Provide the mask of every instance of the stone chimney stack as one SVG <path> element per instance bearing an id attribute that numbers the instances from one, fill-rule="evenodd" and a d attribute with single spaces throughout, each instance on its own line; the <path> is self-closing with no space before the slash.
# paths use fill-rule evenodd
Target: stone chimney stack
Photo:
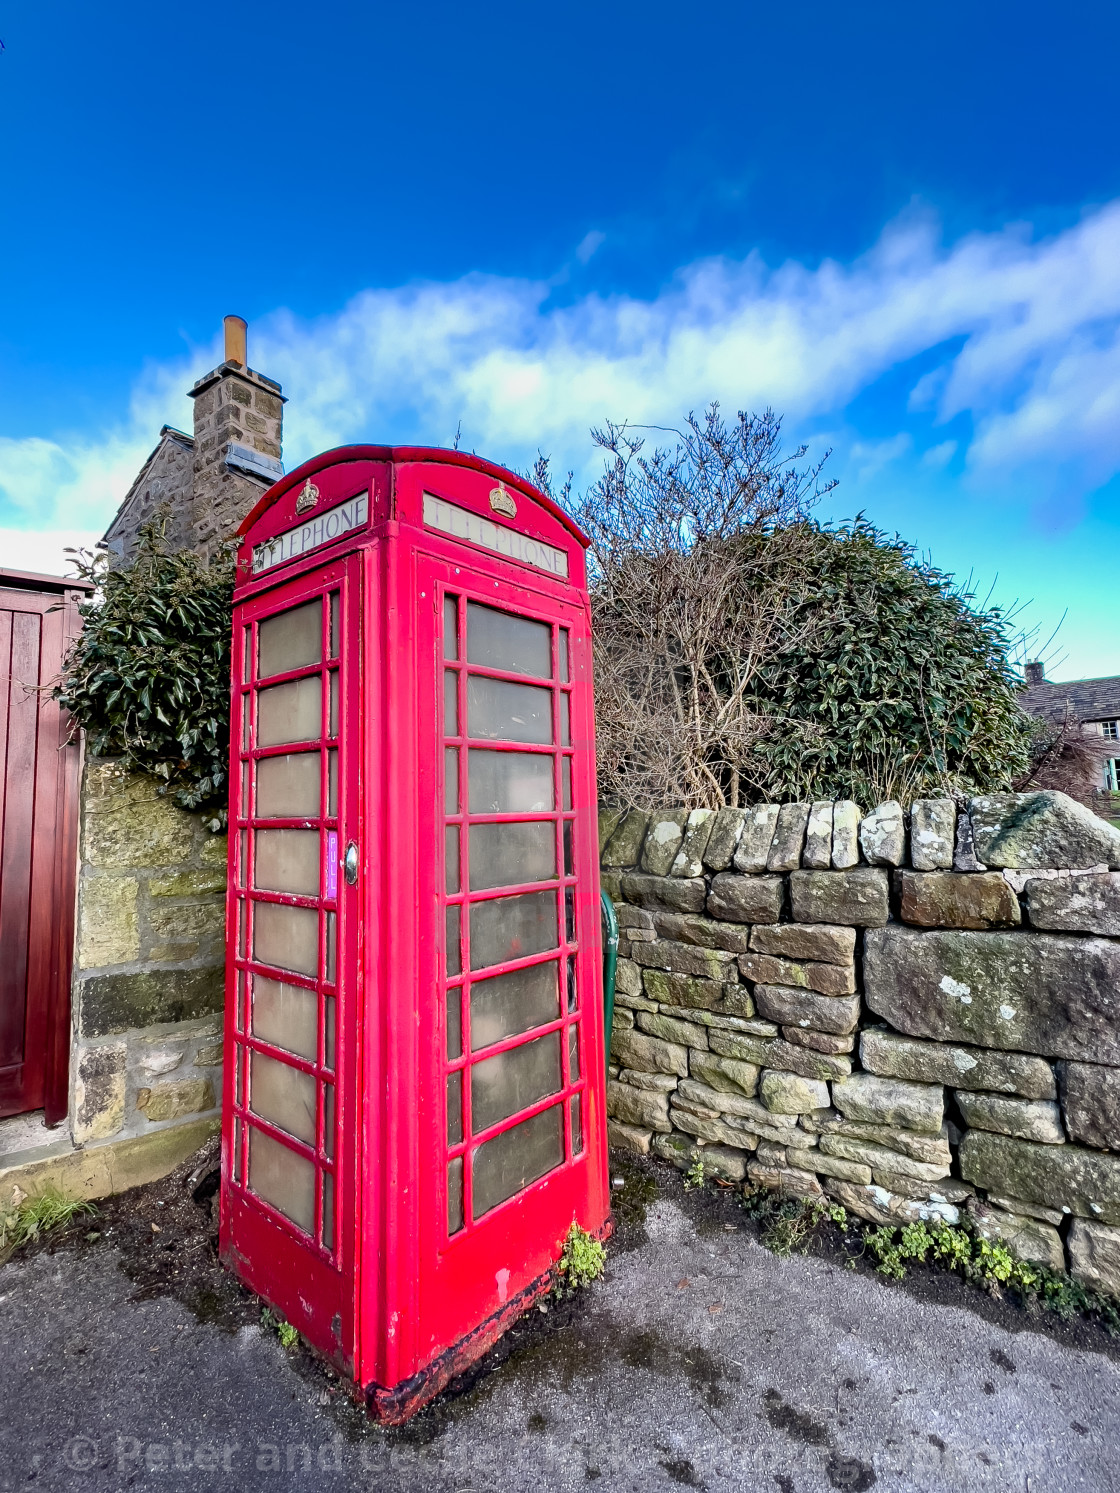
<path id="1" fill-rule="evenodd" d="M 224 318 L 224 359 L 221 365 L 196 382 L 189 394 L 194 403 L 193 490 L 190 514 L 190 547 L 206 557 L 231 536 L 266 488 L 282 476 L 282 417 L 285 400 L 279 384 L 247 367 L 247 323 L 238 316 Z"/>
<path id="2" fill-rule="evenodd" d="M 1026 663 L 1024 667 L 1025 683 L 1029 687 L 1045 683 L 1044 666 L 1043 661 L 1032 661 Z"/>

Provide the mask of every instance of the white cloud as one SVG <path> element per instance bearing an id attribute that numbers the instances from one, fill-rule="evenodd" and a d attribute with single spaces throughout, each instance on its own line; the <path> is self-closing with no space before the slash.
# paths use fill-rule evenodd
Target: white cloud
<path id="1" fill-rule="evenodd" d="M 848 451 L 848 458 L 860 478 L 866 480 L 876 475 L 891 463 L 909 454 L 913 446 L 912 438 L 908 433 L 902 432 L 893 437 L 877 442 L 854 441 Z"/>
<path id="2" fill-rule="evenodd" d="M 289 466 L 326 446 L 356 440 L 450 442 L 461 420 L 464 445 L 524 465 L 539 447 L 586 474 L 591 458 L 586 429 L 608 417 L 665 425 L 715 396 L 729 409 L 772 406 L 786 414 L 789 433 L 839 417 L 849 402 L 893 367 L 919 355 L 934 361 L 912 389 L 911 410 L 930 409 L 933 422 L 968 414 L 974 429 L 966 460 L 987 482 L 1027 466 L 1037 475 L 1051 466 L 1082 486 L 1098 484 L 1120 465 L 1120 201 L 1099 210 L 1056 236 L 1035 242 L 1023 225 L 942 245 L 933 218 L 911 215 L 887 227 L 876 246 L 847 265 L 827 260 L 813 269 L 792 261 L 770 270 L 756 253 L 743 260 L 710 259 L 685 267 L 653 298 L 590 295 L 557 307 L 548 283 L 481 275 L 361 293 L 337 313 L 308 321 L 279 310 L 251 327 L 251 361 L 283 382 L 288 396 L 285 451 Z M 163 424 L 189 421 L 185 388 L 218 355 L 213 347 L 179 363 L 146 368 L 119 431 L 0 443 L 0 513 L 10 522 L 79 527 L 106 522 Z M 879 446 L 863 460 L 898 459 L 904 448 Z M 926 455 L 933 463 L 952 454 L 946 440 Z"/>
<path id="3" fill-rule="evenodd" d="M 944 468 L 955 454 L 959 443 L 955 440 L 948 440 L 928 448 L 922 455 L 922 464 L 935 469 Z"/>

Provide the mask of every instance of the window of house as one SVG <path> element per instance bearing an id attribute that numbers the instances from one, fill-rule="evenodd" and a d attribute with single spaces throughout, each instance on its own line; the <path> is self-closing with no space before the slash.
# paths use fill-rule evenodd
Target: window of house
<path id="1" fill-rule="evenodd" d="M 1114 793 L 1120 792 L 1120 758 L 1111 758 L 1105 760 L 1104 769 L 1104 790 Z"/>
<path id="2" fill-rule="evenodd" d="M 1114 720 L 1101 721 L 1100 725 L 1101 733 L 1104 737 L 1113 740 L 1120 740 L 1120 720 Z"/>

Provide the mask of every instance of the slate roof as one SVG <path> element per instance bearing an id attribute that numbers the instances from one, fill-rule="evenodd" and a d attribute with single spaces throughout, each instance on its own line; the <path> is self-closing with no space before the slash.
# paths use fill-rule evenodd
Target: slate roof
<path id="1" fill-rule="evenodd" d="M 1068 703 L 1071 713 L 1081 721 L 1090 722 L 1120 718 L 1120 675 L 1062 682 L 1045 681 L 1028 687 L 1020 698 L 1023 707 L 1029 714 L 1051 718 L 1059 718 L 1064 715 Z"/>

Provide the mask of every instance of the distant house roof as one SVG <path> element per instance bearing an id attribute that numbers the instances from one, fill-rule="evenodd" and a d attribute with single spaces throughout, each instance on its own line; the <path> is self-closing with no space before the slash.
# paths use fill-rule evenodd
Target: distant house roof
<path id="1" fill-rule="evenodd" d="M 158 457 L 171 445 L 186 451 L 194 451 L 194 437 L 165 424 L 161 429 L 159 442 L 145 461 L 102 538 L 101 544 L 109 544 L 126 522 L 126 516 L 142 486 L 151 473 Z"/>
<path id="2" fill-rule="evenodd" d="M 1021 698 L 1022 707 L 1030 714 L 1050 718 L 1063 717 L 1068 704 L 1070 712 L 1080 720 L 1089 722 L 1110 719 L 1120 719 L 1120 675 L 1062 682 L 1042 681 L 1030 684 Z"/>

